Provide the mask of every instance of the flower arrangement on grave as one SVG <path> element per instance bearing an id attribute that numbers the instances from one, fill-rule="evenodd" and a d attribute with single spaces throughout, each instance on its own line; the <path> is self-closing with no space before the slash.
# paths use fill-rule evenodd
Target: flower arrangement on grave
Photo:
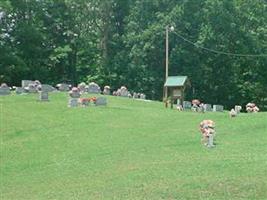
<path id="1" fill-rule="evenodd" d="M 201 142 L 206 146 L 209 147 L 214 147 L 213 140 L 215 136 L 215 125 L 214 121 L 210 120 L 203 120 L 200 124 L 200 129 L 202 136 Z"/>
<path id="2" fill-rule="evenodd" d="M 257 107 L 255 103 L 248 103 L 246 106 L 246 110 L 248 113 L 252 113 L 252 112 L 256 113 L 259 112 L 259 108 Z"/>

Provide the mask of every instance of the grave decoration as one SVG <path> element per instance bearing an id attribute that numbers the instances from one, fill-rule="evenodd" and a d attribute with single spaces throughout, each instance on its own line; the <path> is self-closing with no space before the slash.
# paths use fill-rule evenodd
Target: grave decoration
<path id="1" fill-rule="evenodd" d="M 202 136 L 201 143 L 208 147 L 208 148 L 215 147 L 214 142 L 215 132 L 216 134 L 215 129 L 215 123 L 211 120 L 204 120 L 200 123 L 199 127 L 200 125 L 200 129 Z"/>
<path id="2" fill-rule="evenodd" d="M 98 98 L 94 97 L 90 97 L 92 98 L 79 98 L 78 101 L 78 105 L 83 106 L 81 107 L 86 107 L 90 105 L 91 104 L 95 105 L 96 99 Z"/>
<path id="3" fill-rule="evenodd" d="M 192 103 L 192 105 L 191 110 L 197 112 L 199 109 L 200 103 L 201 105 L 200 100 L 196 99 L 193 99 L 191 103 Z"/>
<path id="4" fill-rule="evenodd" d="M 255 113 L 259 112 L 259 108 L 257 107 L 255 103 L 248 103 L 246 106 L 246 111 L 249 113 Z"/>

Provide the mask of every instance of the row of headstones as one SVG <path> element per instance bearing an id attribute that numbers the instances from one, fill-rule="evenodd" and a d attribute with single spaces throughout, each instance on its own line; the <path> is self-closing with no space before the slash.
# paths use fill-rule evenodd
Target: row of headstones
<path id="1" fill-rule="evenodd" d="M 106 106 L 107 104 L 107 99 L 104 97 L 82 98 L 81 97 L 81 91 L 77 88 L 74 87 L 69 93 L 68 107 L 78 107 L 79 105 L 83 107 L 86 107 L 92 104 L 96 106 Z"/>
<path id="2" fill-rule="evenodd" d="M 122 87 L 112 93 L 114 97 L 115 96 L 118 96 L 131 98 L 138 99 L 146 99 L 146 95 L 142 93 L 138 93 L 134 92 L 133 93 L 132 95 L 125 86 L 122 86 Z"/>
<path id="3" fill-rule="evenodd" d="M 46 95 L 47 92 L 51 92 L 60 91 L 64 92 L 65 91 L 70 91 L 70 87 L 72 86 L 64 83 L 57 84 L 55 89 L 53 86 L 46 84 L 41 84 L 39 80 L 34 81 L 28 80 L 22 80 L 22 86 L 20 87 L 13 87 L 13 89 L 15 89 L 16 94 L 20 94 L 35 93 L 42 91 L 43 93 L 39 95 Z M 125 86 L 123 86 L 116 91 L 112 92 L 114 96 L 130 97 L 137 99 L 146 99 L 146 95 L 142 93 L 135 93 L 134 91 L 133 95 L 131 94 Z M 85 92 L 89 93 L 100 94 L 101 93 L 101 89 L 99 85 L 93 82 L 92 82 L 87 85 L 83 82 L 78 85 L 78 88 L 80 92 L 85 93 Z M 0 88 L 0 95 L 9 95 L 10 93 L 10 88 L 4 83 L 3 83 Z M 109 86 L 105 86 L 103 92 L 104 95 L 110 95 L 111 91 Z"/>
<path id="4" fill-rule="evenodd" d="M 196 111 L 200 111 L 197 109 L 201 109 L 201 112 L 202 111 L 205 112 L 212 112 L 210 111 L 217 112 L 223 112 L 224 108 L 222 105 L 213 105 L 213 106 L 210 104 L 203 104 L 203 107 L 200 107 L 196 108 L 195 112 Z M 194 109 L 194 107 L 193 107 L 191 102 L 187 101 L 183 101 L 183 109 Z"/>

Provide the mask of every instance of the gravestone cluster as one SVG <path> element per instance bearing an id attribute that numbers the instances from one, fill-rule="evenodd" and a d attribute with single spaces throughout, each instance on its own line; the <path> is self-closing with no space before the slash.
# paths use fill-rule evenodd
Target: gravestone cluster
<path id="1" fill-rule="evenodd" d="M 135 99 L 146 99 L 146 95 L 142 93 L 138 93 L 134 92 L 132 97 Z"/>
<path id="2" fill-rule="evenodd" d="M 183 109 L 179 109 L 182 110 L 190 110 L 190 109 L 195 112 L 213 112 L 211 111 L 218 112 L 223 112 L 223 108 L 224 109 L 222 105 L 213 105 L 213 108 L 211 104 L 206 104 L 199 102 L 201 101 L 197 99 L 193 99 L 190 103 L 190 101 L 183 101 L 183 104 L 179 106 Z"/>
<path id="3" fill-rule="evenodd" d="M 77 107 L 78 105 L 78 99 L 80 98 L 81 94 L 78 88 L 77 87 L 73 87 L 69 93 L 69 97 L 68 106 L 71 107 Z"/>

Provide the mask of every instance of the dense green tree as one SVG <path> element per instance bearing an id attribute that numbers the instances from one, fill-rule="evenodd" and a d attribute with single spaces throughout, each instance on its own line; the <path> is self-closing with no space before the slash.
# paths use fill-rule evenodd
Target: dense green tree
<path id="1" fill-rule="evenodd" d="M 191 81 L 191 87 L 187 92 L 187 99 L 198 98 L 205 102 L 223 104 L 229 108 L 236 104 L 245 104 L 249 101 L 254 101 L 263 108 L 267 103 L 267 23 L 267 4 L 265 0 L 249 1 L 237 0 L 206 0 L 200 1 L 186 0 L 58 0 L 1 0 L 0 5 L 0 82 L 6 82 L 11 85 L 19 85 L 22 79 L 38 79 L 42 82 L 53 84 L 60 82 L 68 82 L 74 85 L 82 81 L 96 81 L 102 86 L 109 84 L 114 90 L 124 84 L 132 91 L 145 92 L 149 98 L 161 100 L 165 77 L 165 27 L 171 25 L 175 27 L 175 31 L 169 33 L 169 75 L 188 75 Z M 262 55 L 257 57 L 252 55 Z"/>

